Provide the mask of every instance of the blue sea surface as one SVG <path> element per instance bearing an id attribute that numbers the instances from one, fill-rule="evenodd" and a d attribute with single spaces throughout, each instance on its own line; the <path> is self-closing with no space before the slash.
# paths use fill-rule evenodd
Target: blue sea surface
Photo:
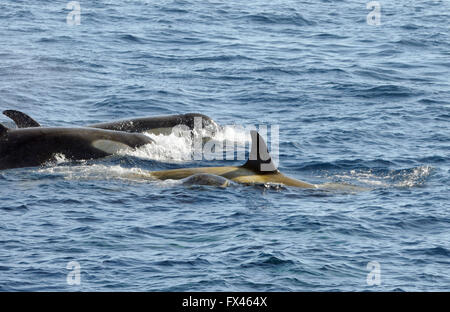
<path id="1" fill-rule="evenodd" d="M 367 23 L 367 1 L 231 0 L 173 0 L 81 1 L 81 25 L 67 25 L 68 1 L 41 1 L 3 0 L 0 5 L 0 108 L 23 110 L 45 126 L 73 126 L 136 117 L 196 112 L 208 115 L 222 125 L 279 125 L 279 171 L 295 178 L 313 183 L 348 183 L 369 189 L 362 192 L 247 186 L 223 188 L 208 186 L 189 187 L 173 182 L 159 182 L 139 179 L 139 172 L 182 167 L 240 165 L 243 161 L 189 161 L 189 144 L 176 137 L 158 137 L 160 150 L 143 150 L 96 161 L 72 163 L 63 160 L 43 167 L 0 171 L 0 291 L 450 291 L 450 0 L 381 1 L 381 25 Z M 67 264 L 74 261 L 80 265 L 80 285 L 68 283 L 72 268 Z M 11 125 L 6 116 L 0 122 Z"/>

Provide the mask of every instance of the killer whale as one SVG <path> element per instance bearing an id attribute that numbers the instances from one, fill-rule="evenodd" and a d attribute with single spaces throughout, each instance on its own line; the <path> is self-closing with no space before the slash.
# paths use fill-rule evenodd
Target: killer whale
<path id="1" fill-rule="evenodd" d="M 10 129 L 0 124 L 0 170 L 27 167 L 33 167 L 42 165 L 54 159 L 55 155 L 62 154 L 69 160 L 85 160 L 101 158 L 111 155 L 122 149 L 131 148 L 137 148 L 147 144 L 155 143 L 152 139 L 142 134 L 90 128 L 42 128 L 33 127 L 17 129 Z"/>
<path id="2" fill-rule="evenodd" d="M 111 130 L 130 132 L 150 132 L 156 134 L 170 134 L 173 128 L 179 126 L 184 126 L 189 130 L 193 130 L 195 126 L 195 119 L 198 118 L 203 128 L 210 126 L 217 126 L 217 124 L 209 117 L 205 115 L 196 113 L 187 113 L 189 114 L 184 114 L 161 116 L 137 118 L 126 120 L 95 124 L 87 126 L 90 127 Z"/>
<path id="3" fill-rule="evenodd" d="M 215 132 L 218 128 L 218 125 L 209 117 L 205 115 L 196 113 L 190 113 L 184 114 L 137 118 L 89 125 L 85 127 L 134 133 L 150 132 L 154 134 L 170 134 L 175 126 L 183 126 L 190 130 L 194 130 L 196 118 L 200 121 L 202 128 L 208 127 Z M 14 121 L 18 128 L 41 127 L 41 125 L 27 114 L 16 110 L 6 110 L 2 113 Z"/>
<path id="4" fill-rule="evenodd" d="M 219 187 L 228 187 L 236 184 L 274 186 L 285 186 L 306 189 L 318 189 L 328 191 L 336 191 L 350 193 L 356 193 L 370 190 L 371 189 L 346 183 L 339 183 L 329 182 L 322 184 L 314 184 L 295 179 L 287 176 L 280 172 L 278 168 L 273 161 L 266 144 L 263 138 L 255 131 L 251 131 L 252 142 L 250 155 L 247 161 L 243 166 L 208 167 L 177 169 L 158 171 L 153 171 L 136 174 L 139 178 L 154 180 L 181 180 L 183 185 L 187 186 L 198 185 L 205 185 Z"/>
<path id="5" fill-rule="evenodd" d="M 251 131 L 252 143 L 251 150 L 249 158 L 245 164 L 241 166 L 209 167 L 194 168 L 176 169 L 160 171 L 153 171 L 145 173 L 145 177 L 158 180 L 180 180 L 189 178 L 187 182 L 197 184 L 209 184 L 209 181 L 214 181 L 213 185 L 227 186 L 226 180 L 223 180 L 223 178 L 242 184 L 282 184 L 288 186 L 303 188 L 318 188 L 317 185 L 312 184 L 288 177 L 280 172 L 269 154 L 267 146 L 263 138 L 255 131 Z M 211 178 L 218 175 L 219 179 Z"/>

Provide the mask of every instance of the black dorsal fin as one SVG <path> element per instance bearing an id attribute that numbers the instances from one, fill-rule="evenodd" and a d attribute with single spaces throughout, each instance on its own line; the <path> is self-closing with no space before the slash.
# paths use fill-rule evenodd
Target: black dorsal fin
<path id="1" fill-rule="evenodd" d="M 9 129 L 5 127 L 5 126 L 0 123 L 0 136 L 2 136 L 7 133 Z"/>
<path id="2" fill-rule="evenodd" d="M 13 110 L 6 110 L 2 113 L 14 121 L 18 128 L 25 128 L 40 127 L 40 124 L 26 114 L 19 111 Z"/>
<path id="3" fill-rule="evenodd" d="M 242 167 L 250 169 L 255 171 L 259 173 L 270 173 L 279 172 L 271 157 L 269 153 L 268 148 L 264 140 L 257 131 L 251 131 L 252 143 L 250 155 L 248 160 Z"/>

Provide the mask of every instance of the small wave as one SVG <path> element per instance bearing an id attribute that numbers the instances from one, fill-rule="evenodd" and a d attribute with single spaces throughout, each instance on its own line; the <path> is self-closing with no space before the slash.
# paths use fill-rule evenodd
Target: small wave
<path id="1" fill-rule="evenodd" d="M 428 44 L 424 43 L 426 41 L 410 40 L 403 39 L 398 41 L 397 42 L 396 40 L 395 45 L 401 45 L 411 47 L 426 47 L 427 45 Z"/>
<path id="2" fill-rule="evenodd" d="M 313 171 L 336 170 L 356 170 L 356 168 L 361 169 L 366 169 L 368 170 L 375 167 L 379 168 L 380 167 L 387 167 L 392 166 L 395 164 L 386 160 L 380 159 L 372 160 L 355 159 L 351 160 L 339 160 L 332 162 L 318 162 L 320 161 L 305 162 L 301 167 L 301 171 Z"/>
<path id="3" fill-rule="evenodd" d="M 182 14 L 188 14 L 189 12 L 190 11 L 178 8 L 172 8 L 164 6 L 159 7 L 159 9 L 163 12 L 169 13 Z"/>
<path id="4" fill-rule="evenodd" d="M 183 61 L 191 61 L 200 63 L 211 62 L 226 62 L 247 61 L 254 60 L 251 58 L 246 56 L 240 55 L 217 55 L 213 56 L 201 56 L 186 58 L 183 59 Z"/>
<path id="5" fill-rule="evenodd" d="M 450 250 L 440 246 L 438 247 L 429 248 L 415 249 L 411 249 L 405 250 L 409 253 L 415 255 L 437 256 L 439 256 L 450 257 Z"/>
<path id="6" fill-rule="evenodd" d="M 336 182 L 357 183 L 362 185 L 380 188 L 395 187 L 417 187 L 423 185 L 434 169 L 430 166 L 421 166 L 413 168 L 398 170 L 378 170 L 374 169 L 362 170 L 354 169 L 348 172 L 335 174 L 326 175 L 325 177 Z"/>
<path id="7" fill-rule="evenodd" d="M 203 266 L 207 266 L 211 264 L 209 261 L 200 257 L 195 258 L 197 259 L 185 260 L 166 260 L 155 262 L 154 265 L 159 266 L 165 267 L 170 266 L 180 266 L 184 267 Z"/>
<path id="8" fill-rule="evenodd" d="M 248 268 L 251 267 L 276 267 L 288 265 L 294 265 L 295 263 L 294 261 L 281 258 L 271 254 L 261 253 L 262 254 L 258 255 L 258 259 L 248 263 L 242 264 L 242 267 Z"/>
<path id="9" fill-rule="evenodd" d="M 346 39 L 349 37 L 345 36 L 341 36 L 336 34 L 325 33 L 321 33 L 314 36 L 315 37 L 321 39 Z"/>
<path id="10" fill-rule="evenodd" d="M 254 71 L 256 73 L 260 73 L 279 74 L 297 75 L 300 73 L 296 70 L 285 68 L 276 67 L 270 66 L 272 67 L 267 67 L 259 68 Z"/>
<path id="11" fill-rule="evenodd" d="M 438 228 L 445 226 L 449 222 L 448 218 L 437 217 L 433 215 L 411 215 L 399 213 L 398 215 L 384 217 L 387 225 L 404 230 L 419 230 L 423 233 L 426 231 L 434 231 Z M 406 208 L 411 208 L 407 205 L 405 205 Z"/>
<path id="12" fill-rule="evenodd" d="M 24 204 L 21 205 L 8 207 L 0 207 L 0 210 L 11 212 L 16 212 L 20 211 L 21 212 L 25 212 L 29 210 L 28 206 Z"/>
<path id="13" fill-rule="evenodd" d="M 252 22 L 271 25 L 282 25 L 305 26 L 309 26 L 316 25 L 316 22 L 307 19 L 297 13 L 288 15 L 287 14 L 281 15 L 283 14 L 261 13 L 257 14 L 249 14 L 243 17 L 243 18 Z"/>
<path id="14" fill-rule="evenodd" d="M 340 68 L 308 68 L 307 71 L 307 73 L 318 74 L 326 74 L 330 73 L 339 74 L 348 74 L 346 71 Z"/>
<path id="15" fill-rule="evenodd" d="M 129 42 L 142 43 L 143 41 L 142 39 L 136 36 L 130 34 L 126 34 L 124 35 L 120 35 L 118 38 L 121 40 Z"/>
<path id="16" fill-rule="evenodd" d="M 53 43 L 57 42 L 57 39 L 53 38 L 42 38 L 38 40 L 37 41 L 37 42 L 42 43 Z"/>
<path id="17" fill-rule="evenodd" d="M 411 96 L 415 94 L 410 88 L 400 86 L 392 85 L 384 85 L 380 86 L 374 87 L 362 90 L 353 91 L 355 94 L 355 96 L 366 98 L 389 97 L 407 97 Z"/>
<path id="18" fill-rule="evenodd" d="M 420 26 L 419 26 L 415 24 L 410 23 L 402 26 L 401 27 L 402 29 L 409 30 L 415 30 L 420 29 Z"/>

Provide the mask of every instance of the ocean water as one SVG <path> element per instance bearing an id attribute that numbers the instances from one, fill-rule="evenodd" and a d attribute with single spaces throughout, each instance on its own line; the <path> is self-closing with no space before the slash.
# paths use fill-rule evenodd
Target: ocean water
<path id="1" fill-rule="evenodd" d="M 71 163 L 62 158 L 44 167 L 0 171 L 0 291 L 450 291 L 450 163 L 450 1 L 380 1 L 380 26 L 366 21 L 373 10 L 366 7 L 368 1 L 311 1 L 271 0 L 240 1 L 178 0 L 81 1 L 81 25 L 67 25 L 68 1 L 2 1 L 0 13 L 0 79 L 1 109 L 17 109 L 28 113 L 44 125 L 63 126 L 83 125 L 132 117 L 197 112 L 209 115 L 221 125 L 279 126 L 279 168 L 284 174 L 313 183 L 347 183 L 368 188 L 362 192 L 350 192 L 338 189 L 306 190 L 285 187 L 239 186 L 224 188 L 205 186 L 187 187 L 176 181 L 157 182 L 139 178 L 144 171 L 197 166 L 240 165 L 242 161 L 192 160 L 189 137 L 157 136 L 157 147 L 119 154 L 102 160 Z M 246 142 L 249 137 L 228 127 L 217 135 Z M 75 268 L 67 265 L 74 261 L 79 265 L 79 283 L 71 283 Z M 9 126 L 6 116 L 0 120 Z"/>

